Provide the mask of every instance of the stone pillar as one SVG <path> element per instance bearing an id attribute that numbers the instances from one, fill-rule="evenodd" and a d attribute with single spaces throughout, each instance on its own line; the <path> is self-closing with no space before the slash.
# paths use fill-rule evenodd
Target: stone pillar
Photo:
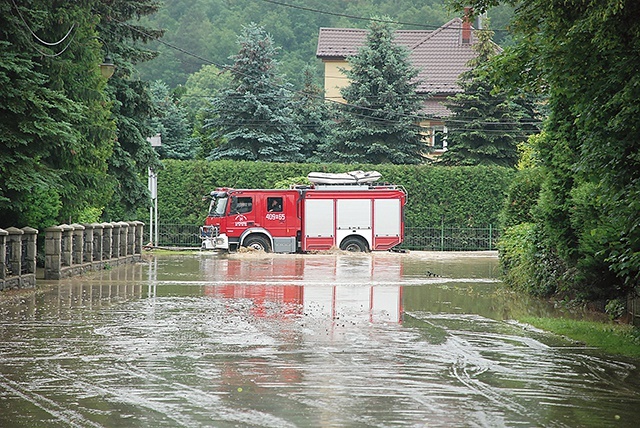
<path id="1" fill-rule="evenodd" d="M 8 268 L 12 276 L 17 276 L 21 275 L 22 246 L 22 236 L 24 233 L 23 231 L 14 227 L 10 227 L 5 230 L 9 233 L 9 259 L 7 260 Z"/>
<path id="2" fill-rule="evenodd" d="M 113 227 L 111 223 L 103 223 L 103 238 L 102 257 L 102 261 L 108 261 L 112 256 L 112 241 Z"/>
<path id="3" fill-rule="evenodd" d="M 5 229 L 0 229 L 0 290 L 4 288 L 4 280 L 6 277 L 7 263 L 6 265 L 7 257 L 7 237 L 9 233 Z"/>
<path id="4" fill-rule="evenodd" d="M 100 223 L 92 223 L 91 225 L 93 229 L 94 238 L 93 239 L 93 253 L 92 260 L 98 262 L 102 261 L 103 253 L 103 230 L 104 226 Z"/>
<path id="5" fill-rule="evenodd" d="M 137 222 L 133 221 L 128 223 L 127 248 L 127 255 L 134 255 L 135 253 L 136 239 L 136 223 Z"/>
<path id="6" fill-rule="evenodd" d="M 135 221 L 134 223 L 136 224 L 135 229 L 135 243 L 134 254 L 142 255 L 142 249 L 144 245 L 143 239 L 144 237 L 144 223 L 139 221 Z"/>
<path id="7" fill-rule="evenodd" d="M 112 238 L 112 243 L 111 258 L 116 259 L 120 258 L 120 234 L 121 224 L 116 222 L 111 223 L 113 229 Z"/>
<path id="8" fill-rule="evenodd" d="M 84 263 L 84 248 L 85 244 L 84 239 L 85 227 L 79 224 L 72 224 L 71 227 L 73 227 L 73 240 L 72 259 L 72 263 L 80 265 Z"/>
<path id="9" fill-rule="evenodd" d="M 22 267 L 26 274 L 36 274 L 37 242 L 38 230 L 29 227 L 25 227 L 21 229 L 24 233 L 24 237 L 22 245 L 26 245 L 26 255 L 25 266 Z"/>
<path id="10" fill-rule="evenodd" d="M 84 255 L 83 261 L 89 263 L 93 262 L 93 257 L 94 235 L 94 224 L 84 224 L 84 242 L 83 257 Z"/>
<path id="11" fill-rule="evenodd" d="M 62 236 L 63 228 L 59 226 L 54 226 L 45 229 L 45 279 L 52 279 L 56 280 L 61 279 L 62 255 Z"/>
<path id="12" fill-rule="evenodd" d="M 128 232 L 129 224 L 126 222 L 119 222 L 120 228 L 120 246 L 119 253 L 120 257 L 126 257 L 127 255 L 128 241 Z"/>
<path id="13" fill-rule="evenodd" d="M 62 248 L 62 266 L 71 266 L 73 260 L 72 256 L 73 254 L 73 232 L 74 228 L 72 226 L 65 224 L 59 225 L 62 229 L 62 242 L 61 240 Z"/>

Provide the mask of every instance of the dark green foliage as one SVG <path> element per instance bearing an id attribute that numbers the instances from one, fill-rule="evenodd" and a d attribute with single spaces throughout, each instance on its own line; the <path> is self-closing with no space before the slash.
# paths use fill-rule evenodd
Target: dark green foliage
<path id="1" fill-rule="evenodd" d="M 597 2 L 532 0 L 524 3 L 516 12 L 513 27 L 519 32 L 518 45 L 509 49 L 505 57 L 510 65 L 499 73 L 503 86 L 532 88 L 548 95 L 549 120 L 545 124 L 545 138 L 540 140 L 537 148 L 545 177 L 538 205 L 534 213 L 544 246 L 551 249 L 566 267 L 565 289 L 581 297 L 610 299 L 631 293 L 640 287 L 640 125 L 638 121 L 640 89 L 640 57 L 636 54 L 640 39 L 640 2 L 606 0 Z M 474 1 L 477 11 L 496 1 Z"/>
<path id="2" fill-rule="evenodd" d="M 297 92 L 294 96 L 296 121 L 302 132 L 302 146 L 300 151 L 306 162 L 319 161 L 321 157 L 318 153 L 318 148 L 327 144 L 333 136 L 333 129 L 335 122 L 332 118 L 331 111 L 324 99 L 324 90 L 314 83 L 313 69 L 307 66 L 303 71 L 304 78 L 302 91 Z"/>
<path id="3" fill-rule="evenodd" d="M 416 164 L 422 162 L 425 148 L 420 132 L 418 113 L 422 105 L 421 97 L 416 93 L 418 70 L 411 65 L 408 59 L 408 52 L 405 48 L 394 43 L 395 27 L 389 23 L 372 21 L 366 43 L 349 62 L 352 68 L 344 71 L 350 81 L 349 85 L 341 89 L 341 93 L 347 104 L 338 108 L 338 120 L 336 138 L 321 148 L 323 158 L 330 161 L 346 163 L 371 163 Z"/>
<path id="4" fill-rule="evenodd" d="M 530 223 L 534 221 L 532 210 L 537 205 L 543 179 L 542 171 L 538 168 L 530 168 L 519 171 L 515 174 L 509 188 L 507 197 L 503 208 L 500 214 L 500 228 L 505 229 L 523 223 Z"/>
<path id="5" fill-rule="evenodd" d="M 293 118 L 294 107 L 292 100 L 293 95 L 288 86 L 279 77 L 276 72 L 277 63 L 275 57 L 277 50 L 268 34 L 254 23 L 245 28 L 238 40 L 240 48 L 238 54 L 233 57 L 234 63 L 230 70 L 232 80 L 229 87 L 214 98 L 210 116 L 206 122 L 205 129 L 211 129 L 213 139 L 221 139 L 221 144 L 211 152 L 209 159 L 254 160 L 276 162 L 289 162 L 303 160 L 301 153 L 302 141 L 299 129 Z"/>
<path id="6" fill-rule="evenodd" d="M 513 170 L 497 167 L 435 167 L 427 165 L 414 166 L 394 165 L 368 165 L 314 164 L 219 161 L 212 162 L 164 160 L 164 168 L 158 175 L 159 218 L 164 222 L 187 223 L 203 223 L 208 205 L 201 198 L 217 187 L 252 188 L 274 188 L 294 177 L 305 177 L 311 171 L 334 172 L 344 172 L 353 168 L 379 171 L 384 181 L 401 185 L 408 191 L 408 202 L 405 215 L 407 226 L 438 226 L 442 225 L 479 227 L 497 223 L 499 210 L 503 203 L 508 185 L 514 174 Z"/>
<path id="7" fill-rule="evenodd" d="M 160 81 L 156 81 L 151 83 L 151 101 L 155 109 L 155 115 L 151 121 L 151 127 L 155 134 L 161 134 L 161 146 L 156 149 L 161 159 L 165 158 L 174 159 L 190 159 L 194 157 L 196 152 L 195 139 L 191 138 L 191 132 L 187 120 L 185 111 L 173 97 L 167 85 Z"/>
<path id="8" fill-rule="evenodd" d="M 196 141 L 196 157 L 202 159 L 206 158 L 216 146 L 216 142 L 211 136 L 211 129 L 207 130 L 204 129 L 204 123 L 207 118 L 207 111 L 211 109 L 212 101 L 219 91 L 228 87 L 231 79 L 230 74 L 222 72 L 219 68 L 214 65 L 207 65 L 202 67 L 199 71 L 189 76 L 186 84 L 182 87 L 178 87 L 182 93 L 179 97 L 180 104 L 185 110 L 187 114 L 187 119 L 192 129 L 192 136 Z"/>
<path id="9" fill-rule="evenodd" d="M 486 30 L 474 33 L 477 40 L 473 47 L 478 56 L 469 63 L 470 70 L 462 74 L 459 84 L 465 91 L 449 98 L 447 105 L 453 115 L 446 120 L 448 131 L 447 139 L 448 149 L 442 156 L 441 162 L 451 165 L 494 165 L 514 167 L 518 159 L 517 143 L 526 139 L 526 132 L 534 132 L 530 125 L 526 127 L 522 122 L 532 123 L 534 110 L 529 104 L 526 97 L 514 97 L 503 91 L 496 90 L 485 68 L 496 54 L 498 47 L 492 42 L 493 32 Z"/>
<path id="10" fill-rule="evenodd" d="M 0 6 L 0 151 L 0 218 L 2 224 L 26 225 L 41 228 L 56 223 L 77 222 L 89 215 L 92 219 L 106 207 L 106 218 L 124 219 L 132 213 L 136 205 L 146 204 L 148 199 L 146 185 L 141 183 L 139 174 L 155 161 L 155 155 L 146 141 L 149 132 L 146 126 L 151 112 L 145 85 L 131 79 L 134 63 L 151 58 L 151 53 L 132 47 L 131 41 L 147 41 L 162 34 L 148 29 L 144 34 L 124 22 L 153 12 L 157 6 L 154 0 L 132 2 L 121 0 L 106 2 L 91 0 L 80 2 L 35 0 L 28 2 L 3 2 Z M 116 63 L 117 72 L 108 82 L 100 75 L 99 65 L 108 53 Z"/>
<path id="11" fill-rule="evenodd" d="M 108 92 L 113 101 L 112 112 L 117 128 L 117 137 L 114 143 L 112 155 L 109 159 L 108 172 L 115 184 L 112 199 L 104 209 L 104 220 L 122 220 L 135 219 L 137 209 L 141 206 L 147 206 L 149 202 L 146 180 L 148 166 L 158 168 L 157 155 L 148 143 L 147 138 L 156 134 L 149 124 L 154 112 L 148 83 L 133 78 L 136 72 L 133 65 L 154 58 L 154 53 L 131 45 L 147 43 L 160 37 L 163 32 L 137 25 L 134 20 L 157 11 L 158 3 L 154 0 L 146 0 L 131 2 L 124 0 L 118 0 L 111 2 L 98 2 L 96 8 L 101 19 L 97 27 L 117 65 L 116 73 L 108 82 Z"/>
<path id="12" fill-rule="evenodd" d="M 69 1 L 56 2 L 35 1 L 15 8 L 12 1 L 0 4 L 0 225 L 10 225 L 44 227 L 59 221 L 73 221 L 84 208 L 104 203 L 110 194 L 106 172 L 106 161 L 110 153 L 113 136 L 113 125 L 109 118 L 108 101 L 103 91 L 105 81 L 99 76 L 97 65 L 102 59 L 93 30 L 95 23 L 89 7 Z M 54 44 L 46 45 L 36 40 L 31 31 L 37 32 L 39 38 Z M 63 38 L 71 28 L 70 37 Z"/>
<path id="13" fill-rule="evenodd" d="M 172 45 L 180 47 L 220 66 L 229 64 L 228 57 L 236 52 L 235 37 L 243 23 L 255 22 L 263 27 L 272 35 L 276 45 L 282 47 L 281 71 L 299 90 L 303 85 L 303 75 L 301 71 L 307 64 L 317 65 L 315 56 L 319 27 L 365 28 L 368 24 L 366 20 L 349 18 L 345 15 L 367 18 L 373 15 L 391 16 L 395 21 L 418 24 L 418 26 L 404 26 L 404 29 L 435 29 L 459 14 L 446 8 L 441 0 L 424 0 L 420 2 L 413 0 L 363 0 L 355 1 L 333 0 L 311 0 L 283 2 L 292 5 L 341 14 L 345 16 L 313 12 L 262 1 L 248 0 L 197 0 L 181 1 L 166 1 L 158 13 L 147 18 L 145 23 L 153 27 L 166 29 L 166 36 L 162 39 Z M 203 65 L 204 61 L 164 45 L 156 45 L 160 53 L 158 58 L 141 66 L 143 77 L 148 80 L 164 80 L 171 88 L 185 83 L 190 74 L 196 72 Z M 503 29 L 506 19 L 492 21 Z"/>
<path id="14" fill-rule="evenodd" d="M 554 251 L 545 247 L 542 232 L 536 224 L 526 222 L 507 228 L 501 236 L 498 245 L 503 280 L 509 287 L 526 292 L 535 296 L 546 297 L 558 292 L 567 291 L 566 283 L 567 267 Z"/>

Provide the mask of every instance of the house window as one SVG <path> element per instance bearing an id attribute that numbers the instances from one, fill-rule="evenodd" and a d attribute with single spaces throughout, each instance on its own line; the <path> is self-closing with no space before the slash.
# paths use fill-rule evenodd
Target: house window
<path id="1" fill-rule="evenodd" d="M 439 126 L 435 126 L 431 127 L 430 132 L 430 142 L 434 149 L 439 150 L 447 150 L 447 130 L 446 126 L 441 125 Z"/>

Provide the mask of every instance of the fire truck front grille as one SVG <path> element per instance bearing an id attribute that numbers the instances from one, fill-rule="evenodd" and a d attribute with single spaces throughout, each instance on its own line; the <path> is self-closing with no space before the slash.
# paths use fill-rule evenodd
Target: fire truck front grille
<path id="1" fill-rule="evenodd" d="M 201 239 L 203 239 L 216 238 L 219 234 L 219 228 L 216 226 L 202 226 L 200 229 L 200 235 Z"/>

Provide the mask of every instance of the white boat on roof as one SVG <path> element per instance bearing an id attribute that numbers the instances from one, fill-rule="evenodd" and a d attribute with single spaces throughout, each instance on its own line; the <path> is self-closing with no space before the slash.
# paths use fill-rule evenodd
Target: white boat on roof
<path id="1" fill-rule="evenodd" d="M 315 184 L 364 184 L 376 182 L 381 178 L 381 174 L 376 171 L 353 171 L 345 173 L 331 173 L 313 172 L 309 173 L 307 177 L 309 181 Z"/>

